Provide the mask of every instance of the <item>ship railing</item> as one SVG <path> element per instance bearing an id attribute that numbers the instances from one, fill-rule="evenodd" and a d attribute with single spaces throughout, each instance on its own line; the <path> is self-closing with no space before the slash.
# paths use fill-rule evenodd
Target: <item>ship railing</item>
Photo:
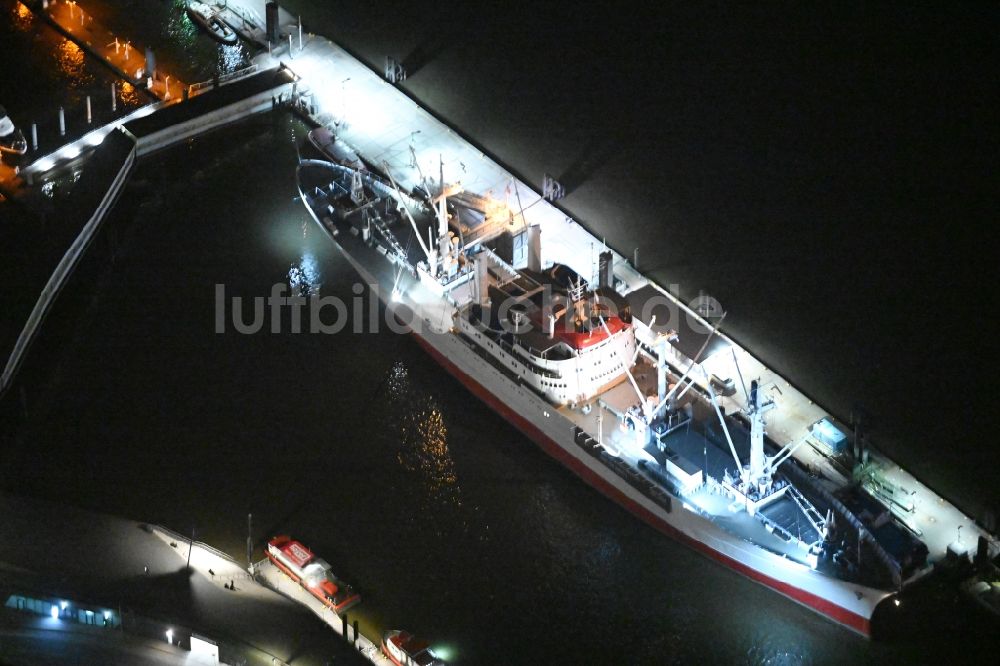
<path id="1" fill-rule="evenodd" d="M 227 2 L 220 3 L 216 2 L 216 7 L 223 11 L 226 10 L 236 15 L 239 19 L 243 21 L 243 29 L 250 27 L 260 29 L 265 25 L 259 14 L 254 9 L 237 5 L 231 5 Z"/>
<path id="2" fill-rule="evenodd" d="M 502 279 L 498 281 L 498 287 L 503 287 L 517 279 L 520 275 L 514 268 L 489 248 L 481 246 L 481 250 L 491 261 L 491 262 L 506 279 Z"/>
<path id="3" fill-rule="evenodd" d="M 539 366 L 528 359 L 524 358 L 522 354 L 518 353 L 515 349 L 516 346 L 530 354 L 530 350 L 522 345 L 508 343 L 498 336 L 495 340 L 499 346 L 527 366 L 535 373 L 550 379 L 561 379 L 562 373 Z"/>
<path id="4" fill-rule="evenodd" d="M 816 531 L 822 538 L 825 527 L 825 520 L 819 513 L 809 500 L 804 496 L 791 484 L 788 485 L 788 494 L 799 508 Z"/>
<path id="5" fill-rule="evenodd" d="M 217 84 L 221 86 L 227 83 L 247 77 L 258 72 L 260 68 L 258 64 L 254 64 L 247 67 L 222 75 L 215 79 L 194 83 L 189 85 L 188 90 L 189 96 L 193 96 L 213 87 Z"/>
<path id="6" fill-rule="evenodd" d="M 148 525 L 150 529 L 160 532 L 171 538 L 172 542 L 179 543 L 190 543 L 194 546 L 208 552 L 213 555 L 231 562 L 236 563 L 236 560 L 228 554 L 209 545 L 199 541 L 195 541 L 189 536 L 185 536 L 161 525 Z"/>
<path id="7" fill-rule="evenodd" d="M 754 516 L 766 526 L 769 526 L 782 540 L 797 543 L 802 542 L 802 540 L 793 535 L 786 529 L 760 512 Z"/>
<path id="8" fill-rule="evenodd" d="M 818 494 L 820 498 L 831 506 L 836 515 L 853 527 L 858 533 L 859 537 L 870 545 L 877 559 L 884 565 L 891 575 L 893 582 L 898 588 L 902 588 L 902 566 L 883 547 L 871 532 L 848 507 L 820 484 L 809 484 L 805 472 L 795 465 L 784 467 L 784 472 L 794 484 L 798 480 L 807 484 Z"/>

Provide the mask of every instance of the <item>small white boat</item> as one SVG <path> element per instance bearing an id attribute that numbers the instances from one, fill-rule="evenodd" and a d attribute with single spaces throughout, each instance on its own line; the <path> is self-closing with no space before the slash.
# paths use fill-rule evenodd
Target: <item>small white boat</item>
<path id="1" fill-rule="evenodd" d="M 225 44 L 237 44 L 238 36 L 235 31 L 218 16 L 218 11 L 212 7 L 202 2 L 192 1 L 187 6 L 187 11 L 190 17 L 203 28 L 215 39 Z"/>
<path id="2" fill-rule="evenodd" d="M 7 115 L 6 111 L 3 106 L 0 106 L 0 155 L 14 155 L 18 156 L 23 155 L 27 152 L 27 143 L 21 131 L 17 129 L 13 122 Z"/>

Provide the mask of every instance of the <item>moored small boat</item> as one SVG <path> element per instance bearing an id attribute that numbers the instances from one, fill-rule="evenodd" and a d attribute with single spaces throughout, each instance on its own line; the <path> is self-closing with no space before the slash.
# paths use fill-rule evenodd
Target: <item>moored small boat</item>
<path id="1" fill-rule="evenodd" d="M 14 155 L 18 156 L 23 155 L 27 152 L 27 143 L 22 133 L 8 116 L 3 106 L 0 106 L 0 154 L 7 155 Z"/>
<path id="2" fill-rule="evenodd" d="M 428 642 L 405 631 L 397 630 L 384 632 L 382 642 L 382 652 L 397 666 L 438 666 L 444 664 L 431 649 Z"/>
<path id="3" fill-rule="evenodd" d="M 278 536 L 268 542 L 266 550 L 267 557 L 282 571 L 288 575 L 332 610 L 339 613 L 360 602 L 360 596 L 350 586 L 336 578 L 332 573 L 330 565 L 324 560 L 319 558 L 303 544 L 286 536 Z"/>
<path id="4" fill-rule="evenodd" d="M 217 10 L 203 2 L 192 1 L 187 6 L 187 11 L 190 17 L 203 28 L 216 40 L 229 45 L 236 44 L 238 40 L 238 35 L 218 14 Z"/>

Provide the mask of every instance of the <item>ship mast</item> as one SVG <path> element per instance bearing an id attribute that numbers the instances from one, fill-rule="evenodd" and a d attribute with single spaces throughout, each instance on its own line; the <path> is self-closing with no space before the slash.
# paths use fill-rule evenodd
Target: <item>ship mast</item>
<path id="1" fill-rule="evenodd" d="M 763 391 L 758 385 L 757 380 L 752 380 L 750 391 L 748 409 L 751 426 L 749 467 L 743 480 L 749 487 L 755 487 L 760 494 L 764 496 L 770 488 L 772 472 L 770 461 L 764 453 L 764 438 L 765 432 L 763 414 L 775 407 L 773 400 L 763 401 L 762 395 Z"/>

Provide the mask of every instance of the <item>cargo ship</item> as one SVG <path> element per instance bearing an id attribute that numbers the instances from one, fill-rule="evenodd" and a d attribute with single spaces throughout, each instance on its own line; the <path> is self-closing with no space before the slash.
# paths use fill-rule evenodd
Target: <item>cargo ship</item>
<path id="1" fill-rule="evenodd" d="M 722 564 L 863 635 L 870 636 L 875 609 L 932 570 L 932 563 L 957 538 L 983 535 L 993 556 L 1000 550 L 997 540 L 870 447 L 860 418 L 848 428 L 719 330 L 725 313 L 708 297 L 687 305 L 645 277 L 569 219 L 531 223 L 524 208 L 446 182 L 442 168 L 437 180 L 424 178 L 408 192 L 400 187 L 387 163 L 379 174 L 319 160 L 304 160 L 297 167 L 298 192 L 309 214 L 386 306 L 388 323 L 409 334 L 443 367 L 475 395 L 579 477 L 649 525 L 688 544 Z"/>
<path id="2" fill-rule="evenodd" d="M 417 637 L 407 632 L 399 630 L 392 630 L 384 633 L 382 640 L 382 652 L 397 666 L 443 666 L 444 662 L 437 657 L 426 640 Z"/>
<path id="3" fill-rule="evenodd" d="M 267 557 L 281 570 L 335 612 L 340 613 L 360 602 L 360 596 L 332 574 L 330 564 L 319 558 L 301 543 L 286 536 L 278 536 L 269 541 L 266 550 Z"/>

